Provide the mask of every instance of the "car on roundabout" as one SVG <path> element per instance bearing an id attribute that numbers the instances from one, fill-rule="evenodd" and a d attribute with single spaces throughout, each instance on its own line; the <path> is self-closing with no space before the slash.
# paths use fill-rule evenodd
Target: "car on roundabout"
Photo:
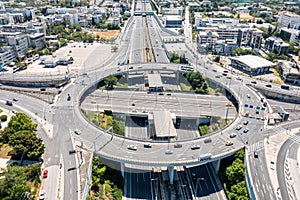
<path id="1" fill-rule="evenodd" d="M 136 151 L 137 150 L 137 146 L 133 145 L 129 145 L 126 147 L 130 150 Z"/>
<path id="2" fill-rule="evenodd" d="M 191 150 L 195 150 L 200 149 L 200 145 L 191 145 Z"/>
<path id="3" fill-rule="evenodd" d="M 152 145 L 149 143 L 145 143 L 144 146 L 144 148 L 152 148 Z"/>

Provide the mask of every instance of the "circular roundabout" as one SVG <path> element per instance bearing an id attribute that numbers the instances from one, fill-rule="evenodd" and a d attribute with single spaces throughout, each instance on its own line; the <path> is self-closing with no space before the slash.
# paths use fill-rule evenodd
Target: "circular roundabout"
<path id="1" fill-rule="evenodd" d="M 177 92 L 169 87 L 166 91 L 161 91 L 149 92 L 149 86 L 147 80 L 149 74 L 175 74 L 174 80 L 177 79 L 176 74 L 180 74 L 180 66 L 173 64 L 156 64 L 154 65 L 144 64 L 134 65 L 111 68 L 102 73 L 102 77 L 98 77 L 98 74 L 88 74 L 90 85 L 84 89 L 79 93 L 79 105 L 76 109 L 80 112 L 80 120 L 93 125 L 93 130 L 87 129 L 88 125 L 85 125 L 86 129 L 85 132 L 91 133 L 90 137 L 85 137 L 88 133 L 81 135 L 83 141 L 89 140 L 87 147 L 103 158 L 114 161 L 131 164 L 151 166 L 169 166 L 192 165 L 210 162 L 231 155 L 238 150 L 244 147 L 250 134 L 252 138 L 264 124 L 264 112 L 259 116 L 251 117 L 251 114 L 246 117 L 243 104 L 250 99 L 245 94 L 249 93 L 253 98 L 250 100 L 255 101 L 259 104 L 260 100 L 257 94 L 252 95 L 253 91 L 240 81 L 233 78 L 222 82 L 217 80 L 215 70 L 206 69 L 205 74 L 210 83 L 222 89 L 226 95 L 231 99 L 234 106 L 230 106 L 230 110 L 237 109 L 237 113 L 230 112 L 229 116 L 234 116 L 229 124 L 219 130 L 205 136 L 201 136 L 196 134 L 191 134 L 185 138 L 183 132 L 180 128 L 185 127 L 177 122 L 183 119 L 197 119 L 196 122 L 205 117 L 214 113 L 226 113 L 222 116 L 228 117 L 229 106 L 218 107 L 211 111 L 211 100 L 205 100 L 197 101 L 200 95 Z M 99 127 L 100 123 L 109 124 L 99 113 L 105 112 L 111 112 L 122 113 L 118 119 L 129 119 L 127 125 L 137 134 L 127 135 L 119 135 L 112 132 L 113 126 L 108 125 L 104 129 Z M 99 88 L 99 83 L 110 75 L 119 76 L 128 80 L 132 81 L 130 89 L 107 90 Z M 248 133 L 236 129 L 236 126 L 243 125 L 243 120 L 252 125 Z M 87 116 L 85 115 L 87 110 L 92 110 L 97 112 L 93 121 L 89 121 Z M 167 85 L 172 85 L 172 79 L 170 78 L 166 81 L 165 75 L 161 82 Z M 190 128 L 188 123 L 185 128 Z M 237 133 L 233 138 L 232 133 Z M 141 75 L 142 79 L 136 77 Z M 180 134 L 175 133 L 179 130 Z M 136 118 L 142 118 L 137 121 Z M 196 69 L 199 71 L 204 69 Z M 162 126 L 160 130 L 158 126 Z"/>

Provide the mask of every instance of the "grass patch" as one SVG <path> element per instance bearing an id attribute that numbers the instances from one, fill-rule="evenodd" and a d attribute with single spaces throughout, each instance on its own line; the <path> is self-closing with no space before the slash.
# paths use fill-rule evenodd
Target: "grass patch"
<path id="1" fill-rule="evenodd" d="M 125 134 L 125 121 L 120 118 L 119 117 L 103 113 L 89 112 L 85 112 L 85 116 L 92 122 L 96 125 L 106 130 L 110 128 L 111 127 L 113 127 L 111 131 L 112 131 L 117 134 L 124 136 Z"/>
<path id="2" fill-rule="evenodd" d="M 226 120 L 220 117 L 218 117 L 212 116 L 210 122 L 211 123 L 205 124 L 200 124 L 198 127 L 199 132 L 201 136 L 203 136 L 216 131 L 219 130 L 224 127 L 229 123 L 232 121 L 228 119 L 226 124 Z"/>
<path id="3" fill-rule="evenodd" d="M 270 71 L 274 74 L 272 75 L 276 76 L 276 79 L 273 79 L 272 82 L 280 84 L 284 84 L 284 82 L 281 78 L 281 77 L 278 71 L 274 68 L 270 68 Z"/>
<path id="4" fill-rule="evenodd" d="M 127 89 L 128 87 L 128 83 L 126 83 L 122 84 L 118 82 L 116 86 L 114 87 L 116 88 Z"/>
<path id="5" fill-rule="evenodd" d="M 182 83 L 180 83 L 180 87 L 182 91 L 188 91 L 188 92 L 192 91 L 191 85 L 190 87 L 189 85 Z"/>
<path id="6" fill-rule="evenodd" d="M 11 159 L 11 155 L 10 157 L 9 152 L 10 152 L 14 149 L 7 144 L 0 144 L 0 157 L 2 158 Z"/>

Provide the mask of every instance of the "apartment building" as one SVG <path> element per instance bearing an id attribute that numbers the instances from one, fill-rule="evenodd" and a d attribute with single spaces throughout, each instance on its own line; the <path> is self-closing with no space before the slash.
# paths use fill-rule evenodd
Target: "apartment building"
<path id="1" fill-rule="evenodd" d="M 221 25 L 231 26 L 235 26 L 239 25 L 239 19 L 233 18 L 202 18 L 202 13 L 195 13 L 195 27 L 199 27 L 197 26 L 204 27 L 209 27 Z"/>
<path id="2" fill-rule="evenodd" d="M 280 28 L 280 29 L 285 27 L 288 28 L 294 28 L 298 26 L 300 26 L 300 16 L 294 13 L 289 12 L 287 11 L 283 11 L 279 13 L 278 22 L 278 28 Z"/>
<path id="3" fill-rule="evenodd" d="M 280 55 L 281 54 L 288 54 L 289 48 L 289 44 L 285 43 L 281 38 L 272 37 L 268 37 L 270 38 L 267 38 L 265 43 L 265 47 L 268 51 L 275 52 Z"/>
<path id="4" fill-rule="evenodd" d="M 277 68 L 284 82 L 288 83 L 299 84 L 300 86 L 300 73 L 299 69 L 295 63 L 284 61 L 279 61 L 278 64 Z"/>
<path id="5" fill-rule="evenodd" d="M 29 36 L 29 42 L 30 46 L 32 46 L 39 49 L 43 49 L 46 45 L 45 44 L 45 35 L 42 33 L 35 33 L 30 35 Z"/>
<path id="6" fill-rule="evenodd" d="M 29 47 L 28 40 L 27 36 L 20 33 L 15 34 L 17 35 L 12 35 L 7 37 L 7 39 L 8 45 L 14 47 L 15 50 L 18 57 L 24 56 L 26 53 L 26 51 L 28 48 Z"/>
<path id="7" fill-rule="evenodd" d="M 13 62 L 16 57 L 16 54 L 14 48 L 10 46 L 5 46 L 7 47 L 1 47 L 0 50 L 0 65 L 2 66 L 6 66 L 10 64 L 12 62 Z"/>
<path id="8" fill-rule="evenodd" d="M 179 8 L 163 8 L 162 11 L 162 15 L 178 15 L 182 17 L 183 10 L 180 6 Z"/>
<path id="9" fill-rule="evenodd" d="M 282 28 L 280 32 L 280 36 L 284 41 L 288 41 L 293 43 L 295 44 L 300 43 L 300 30 L 293 29 L 287 28 Z"/>

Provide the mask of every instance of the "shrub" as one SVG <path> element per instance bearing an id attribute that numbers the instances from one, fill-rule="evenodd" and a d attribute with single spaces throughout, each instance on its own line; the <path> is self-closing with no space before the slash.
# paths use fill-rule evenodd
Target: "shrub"
<path id="1" fill-rule="evenodd" d="M 7 121 L 7 115 L 1 115 L 0 118 L 1 122 L 3 122 Z"/>

